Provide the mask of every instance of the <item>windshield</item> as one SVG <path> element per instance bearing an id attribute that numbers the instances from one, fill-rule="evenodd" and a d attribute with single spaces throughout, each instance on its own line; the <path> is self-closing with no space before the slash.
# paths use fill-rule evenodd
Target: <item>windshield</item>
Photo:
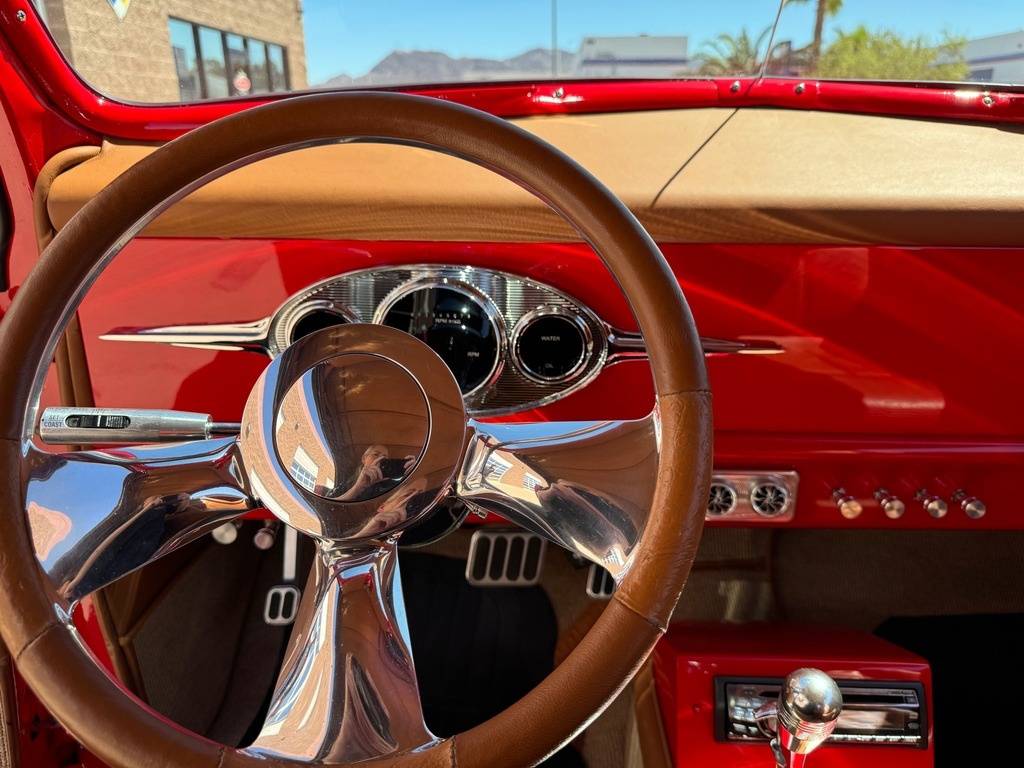
<path id="1" fill-rule="evenodd" d="M 714 3 L 673 0 L 477 0 L 400 0 L 369 2 L 335 0 L 33 0 L 65 58 L 89 84 L 106 95 L 129 102 L 189 102 L 312 89 L 554 79 L 727 77 L 756 74 L 764 67 L 765 75 L 843 79 L 1024 83 L 1024 6 L 1020 0 L 997 0 L 967 3 L 962 0 L 789 0 L 780 13 L 778 0 L 730 0 Z"/>

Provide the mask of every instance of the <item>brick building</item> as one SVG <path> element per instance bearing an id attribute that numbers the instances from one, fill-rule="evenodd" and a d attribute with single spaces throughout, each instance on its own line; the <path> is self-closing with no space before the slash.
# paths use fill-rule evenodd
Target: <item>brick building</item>
<path id="1" fill-rule="evenodd" d="M 305 88 L 307 83 L 301 0 L 33 0 L 61 50 L 81 76 L 100 92 L 120 100 L 142 102 L 173 102 L 212 99 Z"/>

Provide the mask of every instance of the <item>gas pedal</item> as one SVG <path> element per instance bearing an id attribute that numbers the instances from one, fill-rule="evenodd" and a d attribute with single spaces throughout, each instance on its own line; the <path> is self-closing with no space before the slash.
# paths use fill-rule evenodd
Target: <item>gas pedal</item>
<path id="1" fill-rule="evenodd" d="M 472 534 L 466 570 L 466 579 L 471 585 L 483 587 L 520 587 L 536 585 L 540 579 L 547 542 L 542 537 L 521 531 L 479 529 Z"/>
<path id="2" fill-rule="evenodd" d="M 266 624 L 272 626 L 290 626 L 296 617 L 301 599 L 301 590 L 292 583 L 296 580 L 297 558 L 297 532 L 289 526 L 284 526 L 284 537 L 282 551 L 282 579 L 284 583 L 271 587 L 266 594 L 263 618 Z"/>
<path id="3" fill-rule="evenodd" d="M 616 586 L 613 578 L 609 571 L 595 563 L 590 565 L 587 581 L 586 591 L 588 596 L 594 599 L 601 600 L 609 600 L 612 596 Z"/>

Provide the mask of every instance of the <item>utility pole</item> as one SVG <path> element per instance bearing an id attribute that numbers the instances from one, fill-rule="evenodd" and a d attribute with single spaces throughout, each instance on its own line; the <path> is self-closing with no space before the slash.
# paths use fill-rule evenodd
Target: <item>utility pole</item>
<path id="1" fill-rule="evenodd" d="M 557 0 L 551 0 L 551 73 L 553 77 L 557 77 L 559 68 L 558 59 L 557 26 Z"/>

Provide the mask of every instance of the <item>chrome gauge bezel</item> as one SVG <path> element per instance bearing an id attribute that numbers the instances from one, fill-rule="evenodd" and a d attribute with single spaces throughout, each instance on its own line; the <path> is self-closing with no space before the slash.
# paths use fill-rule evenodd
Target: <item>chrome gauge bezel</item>
<path id="1" fill-rule="evenodd" d="M 280 325 L 281 333 L 288 344 L 294 343 L 292 335 L 299 322 L 311 314 L 318 311 L 325 311 L 336 315 L 347 323 L 358 322 L 346 308 L 326 300 L 315 300 L 294 305 L 291 312 L 281 318 Z M 271 335 L 273 335 L 275 322 L 272 322 Z"/>
<path id="2" fill-rule="evenodd" d="M 485 293 L 469 283 L 444 277 L 424 277 L 403 283 L 389 293 L 377 306 L 370 321 L 374 324 L 385 325 L 385 318 L 397 302 L 417 291 L 433 289 L 448 289 L 464 295 L 479 305 L 495 333 L 497 345 L 494 362 L 485 378 L 474 388 L 463 394 L 464 399 L 471 400 L 475 394 L 494 386 L 505 366 L 508 347 L 508 337 L 505 320 L 492 299 Z"/>
<path id="3" fill-rule="evenodd" d="M 594 355 L 594 338 L 592 330 L 579 314 L 575 314 L 560 307 L 545 305 L 532 310 L 521 317 L 514 327 L 511 338 L 510 358 L 521 374 L 534 382 L 542 384 L 563 384 L 572 382 L 585 371 L 589 359 Z M 559 376 L 547 377 L 533 371 L 524 363 L 520 349 L 521 335 L 538 319 L 553 316 L 562 317 L 570 321 L 580 330 L 584 343 L 583 352 L 579 360 L 570 371 Z"/>
<path id="4" fill-rule="evenodd" d="M 592 381 L 604 368 L 609 356 L 609 326 L 592 311 L 575 299 L 545 284 L 503 271 L 464 265 L 416 264 L 363 269 L 340 274 L 314 283 L 286 300 L 271 317 L 266 340 L 266 352 L 274 358 L 290 344 L 290 334 L 299 318 L 317 308 L 339 313 L 350 322 L 380 324 L 394 303 L 410 292 L 425 287 L 446 287 L 461 291 L 481 305 L 497 325 L 499 345 L 499 360 L 487 380 L 464 397 L 467 411 L 471 416 L 496 416 L 550 404 L 577 391 Z M 527 374 L 514 358 L 512 335 L 524 317 L 541 308 L 555 309 L 578 320 L 591 340 L 583 363 L 567 379 L 548 381 Z"/>

